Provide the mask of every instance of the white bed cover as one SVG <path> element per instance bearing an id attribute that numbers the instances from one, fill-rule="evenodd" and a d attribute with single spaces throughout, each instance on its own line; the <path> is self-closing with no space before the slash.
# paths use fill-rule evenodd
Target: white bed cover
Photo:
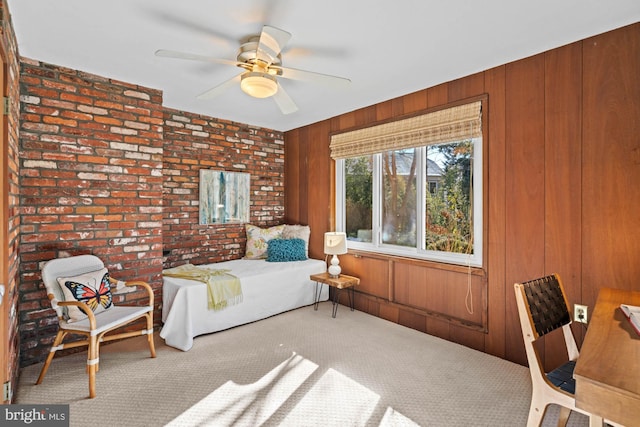
<path id="1" fill-rule="evenodd" d="M 304 306 L 313 304 L 315 300 L 315 282 L 310 280 L 310 275 L 326 271 L 325 261 L 315 259 L 287 262 L 267 262 L 263 260 L 239 259 L 235 260 L 203 265 L 210 268 L 229 269 L 231 274 L 240 279 L 243 295 L 243 302 L 229 306 L 222 310 L 216 311 L 207 309 L 207 292 L 205 283 L 197 281 L 172 277 L 163 277 L 163 296 L 162 319 L 164 323 L 160 335 L 168 345 L 187 352 L 193 346 L 193 338 L 199 335 L 215 332 L 269 317 L 273 315 Z M 329 295 L 328 286 L 322 286 L 320 301 L 326 301 Z"/>

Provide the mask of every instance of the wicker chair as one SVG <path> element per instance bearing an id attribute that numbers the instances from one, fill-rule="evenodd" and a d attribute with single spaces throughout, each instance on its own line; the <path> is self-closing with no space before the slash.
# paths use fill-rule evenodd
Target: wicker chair
<path id="1" fill-rule="evenodd" d="M 550 403 L 560 405 L 561 409 L 558 425 L 565 425 L 572 410 L 578 411 L 590 417 L 590 414 L 580 409 L 576 408 L 574 395 L 575 391 L 575 382 L 573 378 L 573 371 L 575 363 L 579 356 L 579 351 L 570 327 L 571 319 L 568 302 L 559 275 L 555 274 L 548 276 L 522 283 L 515 283 L 515 292 L 518 310 L 533 387 L 531 404 L 527 423 L 528 427 L 539 426 Z M 545 373 L 534 343 L 546 334 L 562 327 L 562 329 L 569 359 L 566 363 L 549 373 Z"/>
<path id="2" fill-rule="evenodd" d="M 89 377 L 89 397 L 94 398 L 96 394 L 95 387 L 95 375 L 99 368 L 99 346 L 101 342 L 137 336 L 146 334 L 152 358 L 156 357 L 153 334 L 153 312 L 154 294 L 149 284 L 139 281 L 121 282 L 110 277 L 101 260 L 94 255 L 82 255 L 65 258 L 60 258 L 49 261 L 42 267 L 42 278 L 53 309 L 58 313 L 59 329 L 47 358 L 36 383 L 41 384 L 56 351 L 68 348 L 88 346 L 87 370 Z M 116 290 L 124 290 L 128 287 L 140 286 L 148 292 L 149 304 L 142 306 L 116 306 L 112 304 L 111 285 L 117 285 Z M 105 335 L 114 330 L 135 322 L 142 318 L 147 320 L 136 329 Z M 87 339 L 62 343 L 67 334 L 83 334 Z"/>

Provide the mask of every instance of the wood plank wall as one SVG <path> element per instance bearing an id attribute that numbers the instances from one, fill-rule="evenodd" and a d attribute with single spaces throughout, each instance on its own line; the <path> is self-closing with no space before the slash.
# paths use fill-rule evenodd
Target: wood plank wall
<path id="1" fill-rule="evenodd" d="M 458 268 L 353 252 L 340 258 L 344 273 L 360 276 L 362 284 L 356 298 L 357 309 L 525 365 L 526 360 L 513 292 L 513 283 L 556 272 L 562 276 L 570 302 L 585 304 L 592 310 L 601 286 L 640 290 L 640 78 L 640 23 L 635 24 L 476 74 L 285 133 L 285 220 L 290 223 L 298 222 L 311 225 L 310 255 L 322 259 L 322 233 L 334 229 L 334 164 L 329 155 L 329 135 L 478 96 L 488 96 L 485 125 L 485 266 L 472 272 L 476 311 L 470 315 L 461 309 L 467 290 L 458 286 L 469 276 Z M 560 337 L 550 336 L 544 344 L 545 362 L 550 367 L 564 357 Z M 582 325 L 573 325 L 580 343 L 584 333 Z"/>

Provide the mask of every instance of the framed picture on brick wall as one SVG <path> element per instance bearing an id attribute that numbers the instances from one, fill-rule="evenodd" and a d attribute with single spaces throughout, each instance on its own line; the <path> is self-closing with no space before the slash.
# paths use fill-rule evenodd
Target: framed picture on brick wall
<path id="1" fill-rule="evenodd" d="M 250 212 L 250 174 L 247 173 L 200 169 L 199 196 L 199 223 L 204 225 L 209 224 L 234 223 L 244 223 L 249 222 Z"/>

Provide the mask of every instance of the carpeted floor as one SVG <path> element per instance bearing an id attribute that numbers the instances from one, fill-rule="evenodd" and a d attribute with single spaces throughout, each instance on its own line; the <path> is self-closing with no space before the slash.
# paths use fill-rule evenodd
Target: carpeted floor
<path id="1" fill-rule="evenodd" d="M 529 408 L 531 383 L 527 368 L 357 311 L 341 306 L 335 319 L 331 317 L 331 303 L 326 302 L 316 311 L 310 306 L 218 333 L 198 337 L 190 351 L 183 352 L 167 346 L 156 334 L 157 359 L 151 359 L 143 337 L 102 347 L 95 399 L 88 399 L 88 380 L 85 372 L 86 352 L 54 359 L 42 385 L 34 386 L 42 364 L 22 368 L 15 403 L 70 404 L 71 426 L 197 426 L 451 426 L 525 426 Z M 580 414 L 571 414 L 570 426 L 588 425 L 588 420 Z M 551 410 L 544 423 L 551 426 L 558 411 Z"/>

